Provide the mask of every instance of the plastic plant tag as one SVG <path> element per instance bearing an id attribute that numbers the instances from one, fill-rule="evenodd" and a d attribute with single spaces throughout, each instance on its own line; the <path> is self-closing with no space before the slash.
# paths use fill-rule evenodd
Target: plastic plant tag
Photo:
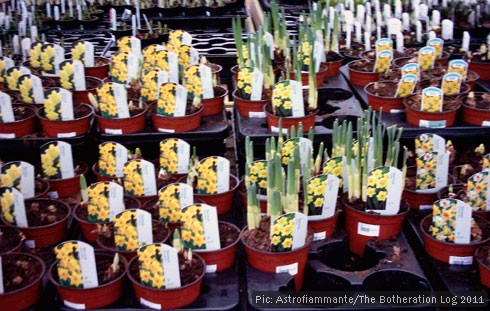
<path id="1" fill-rule="evenodd" d="M 128 161 L 128 149 L 122 145 L 116 142 L 104 142 L 99 145 L 99 156 L 98 165 L 99 173 L 104 176 L 109 177 L 124 177 L 123 168 L 124 164 Z"/>
<path id="2" fill-rule="evenodd" d="M 180 117 L 185 115 L 186 111 L 188 91 L 184 86 L 171 82 L 161 84 L 160 88 L 159 97 L 157 103 L 157 114 L 169 117 Z"/>
<path id="3" fill-rule="evenodd" d="M 485 171 L 490 169 L 490 154 L 485 154 L 483 158 L 482 171 Z"/>
<path id="4" fill-rule="evenodd" d="M 19 78 L 23 75 L 29 75 L 31 74 L 30 70 L 25 67 L 19 66 L 14 66 L 6 70 L 6 78 L 5 78 L 7 89 L 15 91 L 19 91 Z"/>
<path id="5" fill-rule="evenodd" d="M 42 44 L 41 42 L 40 42 L 35 42 L 31 44 L 31 47 L 29 55 L 29 59 L 31 67 L 36 69 L 40 69 L 41 67 Z"/>
<path id="6" fill-rule="evenodd" d="M 198 203 L 196 204 L 188 205 L 182 209 L 181 228 L 182 239 L 184 248 L 208 250 L 217 250 L 221 248 L 218 221 L 217 211 L 216 207 Z"/>
<path id="7" fill-rule="evenodd" d="M 7 70 L 15 66 L 14 61 L 11 59 L 7 57 L 0 57 L 0 82 L 4 83 L 6 82 L 6 78 L 5 80 Z"/>
<path id="8" fill-rule="evenodd" d="M 150 70 L 154 69 L 156 61 L 156 57 L 155 56 L 157 52 L 166 49 L 161 45 L 153 44 L 146 47 L 142 50 L 143 64 L 143 69 L 146 70 Z"/>
<path id="9" fill-rule="evenodd" d="M 378 53 L 377 54 L 374 68 L 374 72 L 381 73 L 385 72 L 389 69 L 391 62 L 393 58 L 393 51 L 389 50 L 383 50 Z"/>
<path id="10" fill-rule="evenodd" d="M 466 192 L 468 197 L 467 202 L 472 208 L 473 211 L 490 211 L 490 181 L 489 183 L 490 174 L 488 170 L 486 171 L 480 172 L 473 175 L 468 179 L 467 184 L 467 188 Z"/>
<path id="11" fill-rule="evenodd" d="M 99 287 L 94 249 L 91 245 L 81 241 L 67 241 L 57 245 L 54 249 L 57 261 L 57 271 L 60 285 L 65 287 L 78 288 L 83 288 L 85 289 Z"/>
<path id="12" fill-rule="evenodd" d="M 86 67 L 95 67 L 94 46 L 91 42 L 85 41 L 79 41 L 74 44 L 71 50 L 72 58 L 74 60 L 80 61 Z"/>
<path id="13" fill-rule="evenodd" d="M 132 52 L 132 37 L 130 36 L 125 36 L 120 38 L 116 41 L 116 44 L 119 52 L 129 53 Z"/>
<path id="14" fill-rule="evenodd" d="M 113 83 L 106 83 L 96 89 L 99 107 L 102 117 L 107 118 L 130 118 L 128 103 L 127 98 L 127 92 L 123 84 Z"/>
<path id="15" fill-rule="evenodd" d="M 258 101 L 262 99 L 262 94 L 264 74 L 257 68 L 245 67 L 241 68 L 238 74 L 238 78 L 237 87 L 240 97 L 245 99 L 249 99 L 253 101 Z"/>
<path id="16" fill-rule="evenodd" d="M 312 178 L 308 181 L 307 188 L 307 192 L 308 216 L 310 220 L 331 218 L 335 214 L 337 199 L 339 188 L 339 178 L 335 176 L 322 174 Z"/>
<path id="17" fill-rule="evenodd" d="M 435 152 L 443 155 L 446 151 L 445 146 L 446 142 L 444 138 L 436 134 L 428 133 L 418 135 L 415 139 L 415 153 L 417 157 L 422 157 L 425 153 L 430 152 Z"/>
<path id="18" fill-rule="evenodd" d="M 150 244 L 140 248 L 138 251 L 139 272 L 141 280 L 141 284 L 148 287 L 158 289 L 168 289 L 181 287 L 178 253 L 176 249 L 166 244 Z"/>
<path id="19" fill-rule="evenodd" d="M 462 81 L 462 76 L 458 73 L 448 73 L 443 76 L 442 83 L 442 88 L 444 95 L 455 95 L 459 94 L 460 89 Z"/>
<path id="20" fill-rule="evenodd" d="M 398 169 L 394 167 L 380 167 L 373 170 L 369 173 L 368 179 L 367 192 L 366 211 L 373 211 L 382 215 L 394 215 L 399 213 L 402 190 L 402 172 Z"/>
<path id="21" fill-rule="evenodd" d="M 420 78 L 420 66 L 416 63 L 407 63 L 409 64 L 405 64 L 401 69 L 402 78 L 404 75 L 413 74 L 417 76 L 417 78 Z"/>
<path id="22" fill-rule="evenodd" d="M 412 94 L 415 88 L 418 79 L 416 75 L 412 74 L 405 74 L 407 75 L 403 75 L 398 84 L 397 90 L 395 96 L 396 97 L 401 98 L 406 97 Z"/>
<path id="23" fill-rule="evenodd" d="M 179 82 L 178 74 L 179 74 L 178 60 L 178 56 L 174 52 L 165 50 L 160 50 L 155 53 L 155 60 L 154 64 L 157 69 L 165 71 L 169 73 L 169 81 L 175 83 Z"/>
<path id="24" fill-rule="evenodd" d="M 198 52 L 194 48 L 189 45 L 180 45 L 177 51 L 173 51 L 177 53 L 178 53 L 178 63 L 181 69 L 182 68 L 187 68 L 190 66 L 198 65 L 199 61 L 199 56 Z"/>
<path id="25" fill-rule="evenodd" d="M 153 163 L 145 160 L 139 159 L 134 159 L 125 163 L 123 168 L 124 174 L 124 187 L 126 195 L 139 196 L 149 196 L 156 195 L 156 178 L 155 169 Z"/>
<path id="26" fill-rule="evenodd" d="M 160 156 L 159 160 L 160 168 L 164 170 L 166 174 L 184 174 L 188 173 L 189 162 L 190 158 L 190 145 L 185 141 L 181 139 L 175 138 L 170 138 L 164 140 L 160 142 Z"/>
<path id="27" fill-rule="evenodd" d="M 11 224 L 23 228 L 28 228 L 28 223 L 24 201 L 24 198 L 21 192 L 19 192 L 16 188 L 12 187 L 0 187 L 0 205 L 2 213 L 3 220 Z"/>
<path id="28" fill-rule="evenodd" d="M 80 61 L 74 60 L 66 60 L 59 64 L 60 69 L 59 73 L 61 86 L 62 87 L 68 90 L 81 91 L 86 90 L 86 86 L 84 66 Z"/>
<path id="29" fill-rule="evenodd" d="M 180 46 L 180 45 L 184 44 L 185 45 L 191 45 L 192 43 L 192 37 L 188 32 L 178 29 L 177 30 L 173 30 L 169 32 L 169 36 L 168 43 L 167 45 L 169 50 L 176 51 L 177 51 Z"/>
<path id="30" fill-rule="evenodd" d="M 209 99 L 214 97 L 214 93 L 213 82 L 211 67 L 208 66 L 200 63 L 199 67 L 200 81 L 201 79 L 202 89 L 203 99 Z"/>
<path id="31" fill-rule="evenodd" d="M 303 98 L 302 85 L 298 81 L 292 80 L 285 80 L 278 83 L 274 85 L 272 93 L 272 106 L 274 114 L 283 117 L 291 116 L 296 117 L 300 117 L 305 115 L 305 112 Z"/>
<path id="32" fill-rule="evenodd" d="M 33 104 L 33 103 L 38 104 L 43 104 L 45 99 L 44 96 L 44 91 L 41 80 L 39 77 L 32 74 L 27 74 L 19 77 L 18 82 L 21 99 L 24 103 Z"/>
<path id="33" fill-rule="evenodd" d="M 43 74 L 54 75 L 58 75 L 59 71 L 59 64 L 65 60 L 65 52 L 64 48 L 58 45 L 50 43 L 46 43 L 42 45 L 41 60 L 41 66 Z"/>
<path id="34" fill-rule="evenodd" d="M 199 65 L 194 65 L 185 69 L 184 74 L 185 82 L 185 86 L 187 90 L 188 99 L 192 100 L 195 98 L 203 99 L 203 87 L 201 78 L 200 69 L 201 69 Z"/>
<path id="35" fill-rule="evenodd" d="M 432 47 L 435 49 L 435 53 L 436 59 L 440 59 L 442 56 L 443 49 L 444 45 L 444 41 L 442 39 L 438 38 L 432 38 L 434 39 L 429 39 L 427 42 L 427 46 Z"/>
<path id="36" fill-rule="evenodd" d="M 116 250 L 125 251 L 134 251 L 143 246 L 153 243 L 152 220 L 151 215 L 149 212 L 139 209 L 129 209 L 131 210 L 126 210 L 118 214 L 114 217 L 114 232 L 115 246 Z"/>
<path id="37" fill-rule="evenodd" d="M 52 88 L 45 91 L 44 112 L 46 118 L 52 121 L 68 121 L 74 119 L 72 93 L 66 89 L 60 88 Z"/>
<path id="38" fill-rule="evenodd" d="M 433 87 L 429 87 L 422 90 L 421 111 L 430 112 L 441 112 L 443 107 L 443 91 L 439 88 Z"/>
<path id="39" fill-rule="evenodd" d="M 32 164 L 22 161 L 15 161 L 4 164 L 0 169 L 0 187 L 13 187 L 20 191 L 25 199 L 29 199 L 35 197 L 35 178 L 34 167 Z"/>
<path id="40" fill-rule="evenodd" d="M 158 193 L 159 220 L 166 223 L 173 222 L 179 222 L 181 218 L 181 210 L 185 207 L 194 203 L 193 196 L 193 188 L 189 185 L 182 183 L 174 183 L 166 186 L 159 190 Z"/>
<path id="41" fill-rule="evenodd" d="M 140 59 L 142 55 L 141 48 L 141 40 L 135 37 L 131 37 L 130 40 L 130 52 L 138 59 Z"/>
<path id="42" fill-rule="evenodd" d="M 256 184 L 260 194 L 260 192 L 265 193 L 267 186 L 267 160 L 260 160 L 252 162 L 248 165 L 248 169 L 249 173 L 246 175 L 245 180 L 246 184 Z"/>
<path id="43" fill-rule="evenodd" d="M 305 243 L 308 223 L 308 217 L 301 213 L 290 213 L 282 215 L 273 220 L 271 231 L 271 252 L 288 252 L 303 247 Z"/>
<path id="44" fill-rule="evenodd" d="M 436 51 L 434 47 L 430 46 L 425 46 L 427 47 L 422 47 L 419 51 L 418 59 L 418 63 L 420 67 L 420 70 L 425 71 L 432 69 L 434 67 L 434 63 L 436 58 Z"/>
<path id="45" fill-rule="evenodd" d="M 302 137 L 297 138 L 293 138 L 285 141 L 281 150 L 281 160 L 284 166 L 288 164 L 290 159 L 294 156 L 295 148 L 299 148 L 300 160 L 300 166 L 303 171 L 305 166 L 308 159 L 308 155 L 312 153 L 313 147 L 313 143 L 310 139 Z"/>
<path id="46" fill-rule="evenodd" d="M 458 59 L 456 60 L 451 60 L 449 63 L 448 73 L 457 73 L 461 75 L 463 81 L 466 80 L 468 68 L 468 64 L 467 62 L 463 60 Z"/>
<path id="47" fill-rule="evenodd" d="M 449 153 L 426 152 L 423 156 L 417 158 L 416 161 L 417 170 L 416 179 L 416 191 L 422 193 L 434 193 L 446 186 L 448 181 Z"/>
<path id="48" fill-rule="evenodd" d="M 333 175 L 339 179 L 339 188 L 343 188 L 344 186 L 343 180 L 344 180 L 343 164 L 343 160 L 342 157 L 333 157 L 328 160 L 323 164 L 323 168 L 322 170 L 323 174 L 329 175 Z"/>
<path id="49" fill-rule="evenodd" d="M 377 55 L 382 51 L 386 50 L 391 51 L 393 51 L 393 42 L 391 39 L 387 38 L 381 38 L 377 40 L 376 39 L 375 45 L 376 49 L 376 53 Z"/>
<path id="50" fill-rule="evenodd" d="M 110 72 L 112 81 L 117 83 L 126 84 L 138 78 L 139 59 L 135 55 L 131 53 L 120 52 L 112 57 L 111 67 Z"/>
<path id="51" fill-rule="evenodd" d="M 4 92 L 0 92 L 0 123 L 7 123 L 14 122 L 15 118 L 13 109 L 10 96 Z"/>
<path id="52" fill-rule="evenodd" d="M 471 237 L 471 228 L 472 216 L 471 218 L 472 211 L 470 206 L 460 200 L 448 198 L 449 199 L 442 199 L 435 202 L 433 206 L 433 213 L 432 222 L 429 231 L 432 235 L 432 236 L 438 240 L 448 242 L 452 242 L 456 244 L 469 244 Z"/>
<path id="53" fill-rule="evenodd" d="M 168 82 L 168 74 L 166 80 L 159 84 L 159 70 L 149 70 L 143 72 L 141 80 L 142 80 L 141 93 L 141 97 L 143 101 L 153 101 L 157 100 L 160 92 L 159 88 L 161 84 Z"/>
<path id="54" fill-rule="evenodd" d="M 87 210 L 88 212 L 88 221 L 94 223 L 105 223 L 113 220 L 115 216 L 124 210 L 124 190 L 122 186 L 114 182 L 99 182 L 89 186 L 87 190 L 88 194 Z"/>
<path id="55" fill-rule="evenodd" d="M 198 172 L 198 177 L 197 194 L 219 194 L 230 190 L 230 162 L 228 159 L 218 156 L 212 156 L 201 160 L 199 163 Z"/>
<path id="56" fill-rule="evenodd" d="M 41 153 L 41 158 L 42 172 L 44 177 L 48 179 L 64 179 L 71 178 L 75 176 L 74 172 L 74 168 L 72 154 L 71 145 L 65 142 L 61 141 L 53 141 L 45 144 L 40 147 Z"/>

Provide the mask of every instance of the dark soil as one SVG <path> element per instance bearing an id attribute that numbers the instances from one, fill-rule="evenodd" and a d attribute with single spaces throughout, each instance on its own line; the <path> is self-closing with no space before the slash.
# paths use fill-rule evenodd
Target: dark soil
<path id="1" fill-rule="evenodd" d="M 483 53 L 483 54 L 479 52 L 476 52 L 472 54 L 470 59 L 469 60 L 469 61 L 483 63 L 489 63 L 490 61 L 490 59 L 487 58 L 487 53 Z"/>
<path id="2" fill-rule="evenodd" d="M 442 108 L 443 112 L 452 111 L 457 110 L 460 106 L 462 102 L 460 98 L 454 97 L 444 97 L 443 102 L 443 106 Z M 415 94 L 406 98 L 405 100 L 406 105 L 413 109 L 417 110 L 421 110 L 421 105 L 422 97 L 421 90 L 417 90 Z"/>
<path id="3" fill-rule="evenodd" d="M 179 253 L 180 274 L 181 284 L 182 287 L 192 283 L 200 278 L 204 271 L 204 266 L 201 261 L 194 257 L 190 260 L 187 260 L 187 251 Z M 141 282 L 139 272 L 138 260 L 134 260 L 131 264 L 129 268 L 129 272 L 131 275 L 137 282 Z"/>
<path id="4" fill-rule="evenodd" d="M 375 62 L 373 60 L 367 59 L 362 59 L 350 64 L 350 68 L 357 71 L 366 72 L 372 73 L 374 69 Z"/>
<path id="5" fill-rule="evenodd" d="M 35 181 L 35 194 L 36 196 L 46 192 L 48 190 L 49 184 L 49 183 L 39 178 L 36 178 Z"/>
<path id="6" fill-rule="evenodd" d="M 483 246 L 476 254 L 476 258 L 488 268 L 489 266 L 490 268 L 490 246 Z"/>
<path id="7" fill-rule="evenodd" d="M 88 77 L 86 77 L 86 90 L 91 90 L 95 89 L 100 86 L 101 82 L 100 80 L 94 78 Z"/>
<path id="8" fill-rule="evenodd" d="M 468 150 L 458 159 L 458 163 L 462 163 L 462 165 L 456 166 L 454 169 L 455 176 L 461 181 L 466 182 L 472 175 L 476 173 L 481 172 L 483 164 L 483 159 L 484 155 L 479 152 L 475 152 L 474 150 Z"/>
<path id="9" fill-rule="evenodd" d="M 344 42 L 343 44 L 341 41 L 339 49 L 341 51 L 340 52 L 347 56 L 354 58 L 360 58 L 361 53 L 364 52 L 364 45 L 359 43 L 351 42 L 351 46 L 350 49 L 347 49 Z"/>
<path id="10" fill-rule="evenodd" d="M 97 235 L 97 239 L 100 243 L 106 247 L 111 249 L 115 249 L 114 236 L 114 226 L 113 222 L 103 226 Z M 162 243 L 166 241 L 169 235 L 169 231 L 166 225 L 160 222 L 153 221 L 152 229 L 153 235 L 153 241 L 156 243 Z"/>
<path id="11" fill-rule="evenodd" d="M 469 95 L 463 100 L 464 105 L 474 108 L 488 110 L 490 110 L 490 93 L 475 93 L 473 97 Z"/>
<path id="12" fill-rule="evenodd" d="M 244 231 L 242 239 L 244 243 L 253 248 L 257 250 L 267 252 L 271 252 L 272 247 L 270 233 L 270 218 L 271 217 L 267 216 L 262 217 L 258 228 L 252 229 L 253 230 L 248 229 Z M 313 234 L 308 233 L 306 238 L 305 245 L 309 245 L 313 239 Z"/>
<path id="13" fill-rule="evenodd" d="M 136 199 L 128 197 L 124 197 L 124 201 L 125 209 L 136 209 L 140 207 L 139 203 Z M 81 219 L 87 221 L 88 219 L 88 214 L 87 207 L 86 203 L 82 204 L 80 208 L 76 209 L 76 216 Z"/>
<path id="14" fill-rule="evenodd" d="M 236 228 L 226 223 L 220 222 L 219 221 L 219 226 L 220 244 L 222 249 L 227 247 L 232 244 L 236 242 L 239 237 L 240 232 L 236 230 Z"/>
<path id="15" fill-rule="evenodd" d="M 13 228 L 12 228 L 5 226 L 0 226 L 0 254 L 3 254 L 8 252 L 16 248 L 23 239 L 23 234 L 18 231 Z"/>
<path id="16" fill-rule="evenodd" d="M 38 279 L 43 270 L 41 264 L 36 259 L 20 254 L 2 255 L 2 265 L 4 288 L 5 293 L 11 292 L 25 287 L 33 283 Z"/>
<path id="17" fill-rule="evenodd" d="M 87 105 L 74 104 L 73 108 L 74 112 L 74 119 L 80 119 L 88 116 L 93 111 L 89 108 L 91 107 L 85 106 Z M 41 109 L 40 112 L 41 117 L 46 118 L 44 109 Z"/>
<path id="18" fill-rule="evenodd" d="M 110 63 L 110 60 L 106 58 L 96 57 L 94 61 L 94 65 L 96 65 L 93 67 L 99 67 L 107 65 Z"/>
<path id="19" fill-rule="evenodd" d="M 34 116 L 35 114 L 34 110 L 26 108 L 26 107 L 21 105 L 21 106 L 14 105 L 13 108 L 14 115 L 15 121 L 25 120 L 26 119 Z"/>
<path id="20" fill-rule="evenodd" d="M 338 54 L 332 51 L 328 51 L 326 54 L 326 62 L 332 62 L 342 60 L 344 59 Z"/>
<path id="21" fill-rule="evenodd" d="M 390 97 L 394 98 L 398 87 L 397 83 L 391 82 L 377 82 L 373 84 L 371 84 L 367 87 L 367 91 L 372 94 L 376 96 L 385 97 Z"/>
<path id="22" fill-rule="evenodd" d="M 194 107 L 196 106 L 192 105 L 192 101 L 188 100 L 186 106 L 185 116 L 188 116 L 195 113 L 201 109 L 201 105 L 198 106 L 200 107 Z M 150 106 L 150 110 L 152 114 L 156 114 L 157 106 L 157 101 L 152 101 L 148 103 L 152 106 Z"/>
<path id="23" fill-rule="evenodd" d="M 466 192 L 466 188 L 464 185 L 460 184 L 455 184 L 451 185 L 452 189 L 451 193 L 449 190 L 449 187 L 444 187 L 438 194 L 438 195 L 441 199 L 444 198 L 451 198 L 458 199 L 464 202 L 467 202 L 468 198 Z"/>
<path id="24" fill-rule="evenodd" d="M 428 76 L 429 74 L 430 78 L 437 80 L 442 80 L 443 76 L 447 73 L 447 68 L 441 67 L 437 68 L 434 68 L 428 71 Z M 477 74 L 471 71 L 469 71 L 468 70 L 466 79 L 464 80 L 465 82 L 468 81 L 476 80 L 478 78 Z"/>
<path id="25" fill-rule="evenodd" d="M 96 253 L 96 260 L 97 274 L 98 282 L 99 286 L 109 283 L 114 280 L 118 278 L 122 274 L 125 272 L 124 265 L 120 260 L 119 262 L 117 270 L 115 271 L 112 270 L 113 258 L 106 256 L 98 256 Z M 53 269 L 52 274 L 55 280 L 59 282 L 58 272 L 57 269 Z"/>
<path id="26" fill-rule="evenodd" d="M 69 211 L 65 206 L 54 200 L 36 200 L 32 202 L 26 201 L 26 214 L 29 227 L 37 227 L 49 225 L 56 223 L 65 218 Z"/>

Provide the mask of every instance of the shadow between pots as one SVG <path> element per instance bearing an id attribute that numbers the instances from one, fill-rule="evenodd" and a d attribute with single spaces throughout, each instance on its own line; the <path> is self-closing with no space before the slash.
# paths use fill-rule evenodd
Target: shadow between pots
<path id="1" fill-rule="evenodd" d="M 381 259 L 385 258 L 385 253 L 377 252 L 372 248 L 367 245 L 363 257 L 360 257 L 350 252 L 348 245 L 347 240 L 343 241 L 339 241 L 327 244 L 318 249 L 318 257 L 321 262 L 331 268 L 338 270 L 350 272 L 361 271 L 367 270 L 377 265 Z"/>
<path id="2" fill-rule="evenodd" d="M 414 274 L 407 272 L 403 271 L 391 270 L 386 270 L 382 271 L 376 272 L 370 275 L 364 280 L 363 284 L 363 288 L 367 291 L 405 291 L 426 292 L 430 292 L 430 287 L 426 280 Z"/>
<path id="3" fill-rule="evenodd" d="M 325 127 L 329 129 L 333 129 L 333 125 L 335 120 L 338 120 L 339 124 L 343 122 L 344 121 L 351 122 L 353 131 L 357 131 L 357 121 L 358 117 L 353 115 L 332 115 L 334 116 L 329 116 L 324 119 L 323 118 L 322 125 Z"/>

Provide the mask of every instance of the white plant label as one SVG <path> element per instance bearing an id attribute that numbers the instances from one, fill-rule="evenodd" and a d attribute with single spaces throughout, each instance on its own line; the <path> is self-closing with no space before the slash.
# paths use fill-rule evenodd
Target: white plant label
<path id="1" fill-rule="evenodd" d="M 214 97 L 214 92 L 212 74 L 211 68 L 207 65 L 201 64 L 199 67 L 200 77 L 202 85 L 202 89 L 203 99 L 209 99 Z"/>
<path id="2" fill-rule="evenodd" d="M 455 244 L 469 244 L 471 239 L 471 231 L 472 209 L 469 205 L 462 201 L 458 200 L 457 201 L 456 214 L 455 237 Z"/>
<path id="3" fill-rule="evenodd" d="M 157 191 L 156 186 L 155 171 L 154 164 L 148 161 L 144 160 L 140 160 L 141 167 L 141 171 L 143 182 L 144 192 L 145 196 L 149 196 L 156 195 Z"/>
<path id="4" fill-rule="evenodd" d="M 118 114 L 118 118 L 128 118 L 130 117 L 127 97 L 127 92 L 125 86 L 121 84 L 115 83 L 113 83 L 113 92 L 117 108 Z M 122 130 L 121 133 L 122 135 Z"/>
<path id="5" fill-rule="evenodd" d="M 230 190 L 230 162 L 228 159 L 221 157 L 217 157 L 217 193 L 222 193 Z"/>
<path id="6" fill-rule="evenodd" d="M 305 116 L 303 97 L 302 85 L 300 82 L 293 80 L 289 80 L 291 93 L 292 109 L 292 116 L 295 117 L 301 117 Z"/>
<path id="7" fill-rule="evenodd" d="M 308 223 L 308 218 L 305 214 L 296 212 L 294 217 L 295 221 L 294 226 L 293 240 L 292 249 L 293 250 L 303 247 L 305 243 L 307 233 Z"/>
<path id="8" fill-rule="evenodd" d="M 215 206 L 211 206 L 206 204 L 201 204 L 202 214 L 202 218 L 204 233 L 206 250 L 218 250 L 221 248 L 219 231 L 217 209 Z"/>
<path id="9" fill-rule="evenodd" d="M 7 123 L 14 122 L 15 118 L 13 109 L 10 96 L 4 92 L 0 92 L 0 114 L 1 120 L 3 123 Z"/>
<path id="10" fill-rule="evenodd" d="M 109 182 L 109 198 L 108 196 L 109 202 L 109 220 L 112 221 L 116 215 L 124 211 L 125 207 L 124 202 L 124 188 L 120 185 L 114 182 Z"/>
<path id="11" fill-rule="evenodd" d="M 137 208 L 136 212 L 137 224 L 138 242 L 140 246 L 141 246 L 153 243 L 152 221 L 152 217 L 150 213 L 146 211 Z"/>
<path id="12" fill-rule="evenodd" d="M 180 271 L 179 266 L 178 253 L 176 249 L 167 244 L 160 244 L 161 250 L 161 261 L 163 266 L 163 270 L 165 282 L 165 288 L 168 289 L 177 288 L 181 287 Z"/>

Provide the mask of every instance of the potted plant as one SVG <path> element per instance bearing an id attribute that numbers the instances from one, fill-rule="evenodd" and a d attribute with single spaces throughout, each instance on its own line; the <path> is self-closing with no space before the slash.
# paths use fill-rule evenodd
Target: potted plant
<path id="1" fill-rule="evenodd" d="M 13 118 L 8 118 L 5 111 L 0 116 L 0 136 L 3 138 L 18 138 L 30 134 L 34 132 L 34 122 L 36 113 L 34 108 L 27 105 L 10 105 L 13 113 Z M 4 94 L 4 98 L 9 95 Z"/>
<path id="2" fill-rule="evenodd" d="M 79 41 L 73 45 L 71 52 L 72 59 L 80 61 L 84 64 L 85 72 L 85 76 L 89 77 L 93 77 L 102 80 L 106 79 L 109 75 L 109 70 L 110 60 L 107 58 L 98 56 L 94 56 L 93 50 L 93 46 L 89 42 L 85 42 Z"/>
<path id="3" fill-rule="evenodd" d="M 126 162 L 133 159 L 143 159 L 140 148 L 137 148 L 132 152 L 122 145 L 116 142 L 104 142 L 99 145 L 99 161 L 92 166 L 92 171 L 96 176 L 98 181 L 112 181 L 120 183 L 120 179 L 124 177 L 123 167 Z"/>
<path id="4" fill-rule="evenodd" d="M 81 12 L 81 16 L 78 16 L 78 20 L 80 24 L 83 28 L 84 30 L 91 29 L 95 29 L 99 26 L 99 22 L 100 18 L 93 13 L 97 12 L 95 7 L 90 7 L 92 8 L 88 9 L 84 7 Z"/>
<path id="5" fill-rule="evenodd" d="M 463 121 L 468 124 L 479 126 L 486 126 L 490 125 L 490 93 L 478 93 L 470 92 L 467 96 L 462 97 L 463 104 L 462 102 Z"/>
<path id="6" fill-rule="evenodd" d="M 477 249 L 475 256 L 476 260 L 477 258 L 480 274 L 480 280 L 481 284 L 487 287 L 490 287 L 490 256 L 489 247 L 487 246 L 482 246 Z"/>
<path id="7" fill-rule="evenodd" d="M 480 49 L 475 52 L 469 52 L 465 55 L 465 59 L 469 65 L 469 70 L 476 72 L 482 80 L 486 80 L 490 79 L 489 69 L 490 67 L 490 58 L 488 54 L 490 53 L 490 49 L 485 45 L 481 45 Z"/>
<path id="8" fill-rule="evenodd" d="M 339 53 L 338 32 L 339 28 L 338 24 L 337 13 L 333 18 L 334 23 L 333 34 L 330 27 L 325 27 L 325 25 L 329 25 L 331 16 L 328 14 L 324 16 L 321 4 L 317 4 L 316 9 L 310 8 L 311 14 L 310 18 L 313 19 L 313 24 L 317 34 L 323 36 L 323 39 L 325 51 L 325 63 L 327 67 L 327 71 L 324 78 L 330 78 L 338 76 L 344 59 Z M 330 9 L 325 7 L 326 10 Z"/>
<path id="9" fill-rule="evenodd" d="M 50 187 L 47 181 L 39 177 L 35 177 L 35 167 L 29 163 L 22 161 L 13 161 L 6 163 L 0 163 L 0 187 L 14 187 L 22 193 L 25 199 L 38 198 L 46 198 Z"/>
<path id="10" fill-rule="evenodd" d="M 453 169 L 453 174 L 457 181 L 462 183 L 466 183 L 469 177 L 476 173 L 480 172 L 486 168 L 486 160 L 487 158 L 485 145 L 480 143 L 476 148 L 468 150 L 461 155 L 458 159 L 458 165 L 455 165 Z"/>
<path id="11" fill-rule="evenodd" d="M 416 75 L 410 74 L 402 77 L 399 82 L 395 81 L 371 82 L 364 87 L 364 91 L 366 92 L 369 106 L 376 111 L 382 110 L 389 112 L 396 112 L 404 109 L 403 103 L 403 99 L 413 93 L 418 79 Z"/>
<path id="12" fill-rule="evenodd" d="M 88 96 L 89 93 L 94 93 L 98 87 L 102 86 L 102 81 L 95 77 L 85 76 L 85 74 L 75 73 L 75 66 L 84 67 L 83 63 L 79 63 L 75 60 L 70 61 L 66 61 L 60 64 L 60 83 L 61 87 L 72 92 L 73 96 L 73 102 L 77 103 L 90 103 Z"/>

